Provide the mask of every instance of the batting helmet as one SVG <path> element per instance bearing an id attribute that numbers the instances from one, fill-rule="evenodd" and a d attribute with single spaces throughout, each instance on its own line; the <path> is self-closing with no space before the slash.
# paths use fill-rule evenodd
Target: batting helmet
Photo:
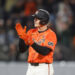
<path id="1" fill-rule="evenodd" d="M 33 16 L 35 17 L 33 18 L 36 18 L 40 20 L 40 24 L 43 25 L 47 24 L 49 21 L 49 16 L 50 16 L 49 12 L 43 9 L 40 9 L 37 11 L 36 12 Z"/>

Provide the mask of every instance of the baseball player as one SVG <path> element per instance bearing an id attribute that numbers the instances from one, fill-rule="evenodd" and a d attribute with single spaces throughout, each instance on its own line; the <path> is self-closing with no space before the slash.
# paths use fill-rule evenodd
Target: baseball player
<path id="1" fill-rule="evenodd" d="M 49 28 L 48 27 L 49 18 L 50 14 L 48 13 L 49 12 L 43 9 L 39 9 L 33 16 L 34 16 L 34 24 L 35 28 L 34 29 L 30 29 L 26 34 L 26 27 L 23 29 L 21 25 L 22 24 L 17 23 L 19 24 L 16 24 L 16 30 L 20 38 L 24 40 L 25 46 L 25 47 L 29 47 L 28 64 L 29 63 L 28 69 L 26 75 L 52 75 L 54 74 L 53 65 L 52 66 L 53 60 L 53 55 L 54 51 L 57 41 L 56 34 Z M 21 49 L 22 52 L 26 51 L 22 49 Z M 21 46 L 23 47 L 22 44 Z"/>

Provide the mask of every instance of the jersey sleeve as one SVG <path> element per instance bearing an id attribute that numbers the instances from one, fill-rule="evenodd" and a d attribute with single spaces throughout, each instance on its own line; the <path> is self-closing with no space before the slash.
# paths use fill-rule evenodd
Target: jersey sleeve
<path id="1" fill-rule="evenodd" d="M 52 33 L 47 35 L 45 42 L 45 46 L 46 46 L 54 51 L 57 41 L 57 38 L 55 33 L 54 32 Z"/>
<path id="2" fill-rule="evenodd" d="M 27 33 L 27 35 L 31 37 L 32 36 L 32 32 L 33 33 L 38 29 L 30 29 Z"/>
<path id="3" fill-rule="evenodd" d="M 30 29 L 27 33 L 27 35 L 31 36 L 30 35 L 32 34 L 33 30 L 34 29 Z"/>

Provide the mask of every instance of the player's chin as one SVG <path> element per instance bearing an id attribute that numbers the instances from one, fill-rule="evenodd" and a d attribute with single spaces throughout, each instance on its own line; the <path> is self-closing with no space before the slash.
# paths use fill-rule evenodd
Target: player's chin
<path id="1" fill-rule="evenodd" d="M 35 25 L 34 24 L 35 28 L 39 28 L 41 26 L 39 25 Z"/>

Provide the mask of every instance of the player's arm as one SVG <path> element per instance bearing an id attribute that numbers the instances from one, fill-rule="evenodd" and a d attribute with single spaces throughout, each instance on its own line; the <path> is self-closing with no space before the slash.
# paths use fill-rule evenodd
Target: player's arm
<path id="1" fill-rule="evenodd" d="M 46 55 L 52 51 L 54 51 L 56 43 L 57 43 L 57 39 L 55 34 L 54 32 L 51 36 L 47 35 L 49 36 L 45 39 L 45 42 L 43 46 L 39 45 L 35 43 L 34 43 L 31 45 L 34 49 L 35 50 L 39 53 L 43 55 Z"/>
<path id="2" fill-rule="evenodd" d="M 46 55 L 52 51 L 53 50 L 45 46 L 41 46 L 35 43 L 34 42 L 31 46 L 33 47 L 35 51 L 36 51 L 42 55 Z"/>
<path id="3" fill-rule="evenodd" d="M 23 53 L 24 52 L 28 50 L 29 46 L 25 44 L 24 40 L 20 39 L 19 40 L 19 52 Z"/>

